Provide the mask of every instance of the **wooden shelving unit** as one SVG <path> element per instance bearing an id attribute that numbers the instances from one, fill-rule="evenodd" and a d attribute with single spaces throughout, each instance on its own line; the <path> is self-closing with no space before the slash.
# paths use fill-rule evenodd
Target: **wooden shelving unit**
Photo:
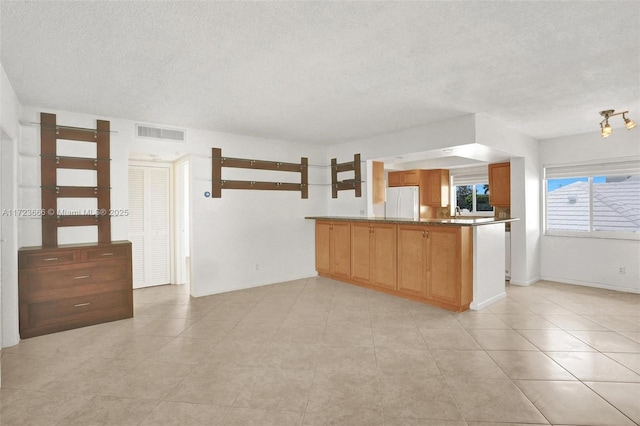
<path id="1" fill-rule="evenodd" d="M 361 157 L 359 153 L 354 155 L 354 159 L 352 162 L 338 163 L 336 158 L 332 158 L 331 164 L 332 198 L 338 198 L 338 192 L 345 190 L 355 190 L 355 197 L 361 197 L 362 192 L 361 189 Z M 349 171 L 354 171 L 354 179 L 349 179 L 341 181 L 338 180 L 338 173 Z"/>
<path id="2" fill-rule="evenodd" d="M 258 190 L 300 191 L 302 199 L 308 199 L 308 158 L 302 157 L 300 163 L 292 163 L 236 158 L 223 157 L 221 148 L 212 148 L 212 198 L 221 198 L 223 189 Z M 300 183 L 273 182 L 257 181 L 229 180 L 222 179 L 222 168 L 238 168 L 260 170 L 292 172 L 300 173 Z"/>
<path id="3" fill-rule="evenodd" d="M 106 244 L 111 242 L 110 202 L 110 121 L 98 120 L 96 129 L 91 129 L 63 126 L 56 124 L 56 114 L 41 113 L 41 188 L 42 208 L 45 212 L 42 222 L 42 247 L 56 247 L 58 243 L 58 227 L 97 225 L 98 229 L 98 244 Z M 97 186 L 93 187 L 69 186 L 58 186 L 57 181 L 57 169 L 95 170 L 97 174 Z M 97 198 L 97 210 L 96 215 L 58 215 L 58 199 L 66 197 L 73 198 Z M 96 144 L 96 158 L 85 158 L 57 156 L 57 140 L 69 140 Z"/>

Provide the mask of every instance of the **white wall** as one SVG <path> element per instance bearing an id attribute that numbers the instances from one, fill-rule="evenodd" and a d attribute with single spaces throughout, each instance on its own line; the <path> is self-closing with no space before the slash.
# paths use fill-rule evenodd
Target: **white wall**
<path id="1" fill-rule="evenodd" d="M 0 64 L 0 124 L 8 137 L 13 140 L 18 140 L 19 134 L 19 119 L 21 112 L 21 106 L 1 63 Z"/>
<path id="2" fill-rule="evenodd" d="M 479 226 L 473 226 L 473 299 L 470 305 L 470 309 L 479 310 L 496 302 L 501 299 L 506 297 L 504 274 L 504 257 L 494 255 L 496 253 L 505 253 L 505 225 L 501 223 Z"/>
<path id="3" fill-rule="evenodd" d="M 640 293 L 640 240 L 624 240 L 546 236 L 542 235 L 541 240 L 541 274 L 543 279 Z M 615 127 L 612 136 L 606 139 L 601 139 L 597 126 L 591 133 L 544 140 L 540 142 L 541 165 L 547 165 L 618 158 L 640 154 L 640 134 L 638 128 L 628 131 L 622 127 Z M 626 266 L 626 275 L 618 274 L 619 266 Z"/>
<path id="4" fill-rule="evenodd" d="M 476 115 L 476 142 L 510 154 L 511 158 L 511 216 L 521 219 L 511 224 L 511 264 L 512 268 L 510 282 L 519 285 L 531 285 L 540 279 L 540 233 L 541 229 L 540 194 L 540 172 L 539 145 L 538 141 L 505 127 L 489 117 L 482 115 Z"/>
<path id="5" fill-rule="evenodd" d="M 194 131 L 189 133 L 189 139 L 198 142 L 191 159 L 191 181 L 192 270 L 191 277 L 193 295 L 201 295 L 317 275 L 315 269 L 314 222 L 303 217 L 325 214 L 327 199 L 330 195 L 330 187 L 317 184 L 326 182 L 329 169 L 325 167 L 309 167 L 309 199 L 301 199 L 300 192 L 222 190 L 222 199 L 205 198 L 203 194 L 211 189 L 211 147 L 222 148 L 222 156 L 300 163 L 300 157 L 308 157 L 310 165 L 325 165 L 325 149 L 295 144 L 213 132 Z M 299 174 L 222 168 L 222 178 L 230 179 L 299 182 Z"/>
<path id="6" fill-rule="evenodd" d="M 325 165 L 325 148 L 187 128 L 187 143 L 160 141 L 136 138 L 134 121 L 51 110 L 44 110 L 57 115 L 57 124 L 93 128 L 97 118 L 110 120 L 113 133 L 111 137 L 111 196 L 113 209 L 126 209 L 128 196 L 127 179 L 129 153 L 151 153 L 175 159 L 188 154 L 191 160 L 191 267 L 192 295 L 198 296 L 311 276 L 315 275 L 314 256 L 314 222 L 303 217 L 325 214 L 327 198 L 330 194 L 328 186 L 311 185 L 308 199 L 302 200 L 299 192 L 223 190 L 221 199 L 205 198 L 204 193 L 211 190 L 211 147 L 220 147 L 224 156 L 299 163 L 301 157 L 308 157 L 310 165 Z M 22 165 L 21 177 L 25 187 L 21 191 L 21 203 L 23 208 L 39 207 L 39 130 L 37 126 L 25 126 L 23 130 Z M 299 175 L 294 173 L 256 171 L 223 168 L 223 178 L 232 179 L 299 182 Z M 40 221 L 24 220 L 20 222 L 20 246 L 40 245 Z M 112 223 L 112 239 L 127 239 L 127 218 L 113 218 Z M 309 167 L 309 183 L 326 182 L 329 168 Z M 39 122 L 40 108 L 24 108 L 23 122 Z"/>
<path id="7" fill-rule="evenodd" d="M 21 113 L 21 106 L 4 70 L 0 63 L 0 122 L 1 144 L 2 192 L 0 196 L 0 210 L 17 208 L 17 147 L 20 136 L 19 118 Z M 19 342 L 18 323 L 18 295 L 17 272 L 17 218 L 13 216 L 2 216 L 2 241 L 0 245 L 0 296 L 0 348 L 15 345 Z"/>

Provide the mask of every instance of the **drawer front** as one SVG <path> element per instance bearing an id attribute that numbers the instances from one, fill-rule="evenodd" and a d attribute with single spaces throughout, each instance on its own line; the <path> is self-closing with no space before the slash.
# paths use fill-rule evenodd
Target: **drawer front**
<path id="1" fill-rule="evenodd" d="M 47 266 L 52 266 L 73 263 L 80 260 L 80 250 L 65 250 L 63 251 L 52 251 L 28 253 L 20 253 L 19 259 L 20 261 L 20 268 L 29 268 Z"/>
<path id="2" fill-rule="evenodd" d="M 78 296 L 91 293 L 131 288 L 130 266 L 128 262 L 115 260 L 100 262 L 88 262 L 58 267 L 21 270 L 20 297 L 23 302 L 31 302 L 39 300 L 55 299 Z"/>
<path id="3" fill-rule="evenodd" d="M 114 312 L 127 310 L 131 304 L 131 291 L 114 291 L 116 292 L 101 293 L 84 296 L 40 302 L 27 305 L 28 314 L 27 315 L 28 327 L 33 328 L 45 326 L 64 322 L 80 320 L 108 315 Z"/>
<path id="4" fill-rule="evenodd" d="M 115 259 L 125 259 L 130 257 L 130 245 L 108 245 L 110 246 L 99 247 L 82 250 L 81 259 L 83 261 L 105 261 Z"/>

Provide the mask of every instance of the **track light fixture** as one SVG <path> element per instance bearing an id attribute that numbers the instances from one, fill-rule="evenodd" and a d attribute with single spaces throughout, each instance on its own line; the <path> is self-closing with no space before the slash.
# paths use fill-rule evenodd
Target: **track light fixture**
<path id="1" fill-rule="evenodd" d="M 630 119 L 625 116 L 629 111 L 619 112 L 617 113 L 613 110 L 604 110 L 600 112 L 600 115 L 604 117 L 600 123 L 601 131 L 601 137 L 605 138 L 609 137 L 612 133 L 612 129 L 609 123 L 609 118 L 614 116 L 621 115 L 625 123 L 625 127 L 630 130 L 636 126 L 636 122 Z"/>

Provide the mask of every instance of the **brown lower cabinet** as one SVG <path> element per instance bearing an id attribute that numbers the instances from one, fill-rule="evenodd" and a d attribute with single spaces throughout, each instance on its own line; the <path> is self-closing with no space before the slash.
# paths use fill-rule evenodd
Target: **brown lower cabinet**
<path id="1" fill-rule="evenodd" d="M 425 299 L 429 303 L 451 310 L 460 311 L 467 310 L 472 300 L 472 279 L 473 267 L 472 228 L 463 226 L 422 226 L 398 225 L 398 292 L 411 298 Z"/>
<path id="2" fill-rule="evenodd" d="M 350 224 L 351 235 L 350 242 L 350 261 L 351 275 L 347 278 L 326 272 L 328 269 L 317 268 L 318 274 L 332 277 L 339 280 L 415 300 L 458 312 L 468 309 L 472 300 L 473 276 L 472 227 L 464 226 L 442 226 L 408 225 L 374 222 L 357 221 L 349 222 L 344 220 L 344 224 Z M 316 260 L 319 252 L 327 253 L 327 242 L 318 238 L 319 233 L 326 235 L 326 224 L 319 220 L 316 223 Z M 346 241 L 342 238 L 343 249 Z"/>
<path id="3" fill-rule="evenodd" d="M 350 223 L 345 221 L 323 221 L 317 220 L 316 225 L 316 269 L 320 275 L 331 277 L 340 280 L 349 280 L 351 268 L 351 259 L 350 255 L 351 241 Z"/>
<path id="4" fill-rule="evenodd" d="M 396 243 L 397 227 L 392 224 L 384 224 L 353 222 L 351 226 L 351 281 L 359 283 L 394 290 L 396 286 L 397 268 L 397 260 L 395 247 Z"/>
<path id="5" fill-rule="evenodd" d="M 133 307 L 131 242 L 119 241 L 107 244 L 58 246 L 54 248 L 28 247 L 19 250 L 18 256 L 19 270 L 19 328 L 21 339 L 99 323 L 133 317 Z"/>

